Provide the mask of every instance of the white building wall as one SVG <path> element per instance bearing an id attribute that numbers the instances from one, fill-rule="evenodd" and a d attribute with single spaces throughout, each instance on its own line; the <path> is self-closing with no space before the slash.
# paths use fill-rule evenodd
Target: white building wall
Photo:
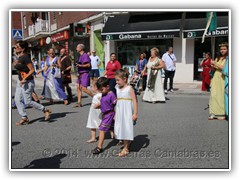
<path id="1" fill-rule="evenodd" d="M 104 55 L 105 63 L 105 68 L 107 64 L 110 59 L 111 52 L 112 53 L 116 53 L 115 50 L 115 43 L 116 45 L 115 41 L 104 41 L 104 47 L 105 57 Z"/>
<path id="2" fill-rule="evenodd" d="M 177 60 L 176 67 L 176 71 L 174 79 L 174 83 L 193 83 L 194 81 L 194 55 L 194 39 L 174 38 L 173 43 L 174 53 L 178 61 Z M 117 44 L 113 41 L 104 41 L 105 60 L 105 64 L 106 66 L 110 58 L 110 54 L 113 52 L 115 52 L 115 44 Z"/>
<path id="3" fill-rule="evenodd" d="M 174 39 L 173 43 L 174 53 L 176 57 L 176 58 L 180 60 L 176 65 L 176 70 L 174 79 L 174 83 L 193 83 L 194 67 L 193 63 L 194 61 L 194 39 L 190 39 L 178 38 L 179 39 Z"/>

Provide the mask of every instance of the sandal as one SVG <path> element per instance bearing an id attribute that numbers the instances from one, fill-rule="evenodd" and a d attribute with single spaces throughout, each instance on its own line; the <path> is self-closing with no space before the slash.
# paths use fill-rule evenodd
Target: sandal
<path id="1" fill-rule="evenodd" d="M 128 155 L 129 153 L 130 152 L 126 149 L 124 149 L 117 155 L 120 157 L 124 157 Z"/>
<path id="2" fill-rule="evenodd" d="M 221 117 L 217 117 L 217 120 L 226 120 L 226 117 L 222 116 Z"/>
<path id="3" fill-rule="evenodd" d="M 82 104 L 81 103 L 77 103 L 72 106 L 73 108 L 82 107 Z"/>
<path id="4" fill-rule="evenodd" d="M 51 105 L 55 104 L 54 103 L 54 102 L 51 98 L 49 101 L 50 106 Z"/>
<path id="5" fill-rule="evenodd" d="M 125 145 L 124 144 L 124 142 L 120 140 L 117 144 L 117 146 Z"/>
<path id="6" fill-rule="evenodd" d="M 91 139 L 85 142 L 89 143 L 93 143 L 98 141 L 95 139 L 93 140 Z"/>
<path id="7" fill-rule="evenodd" d="M 217 119 L 217 116 L 216 118 L 213 114 L 209 116 L 208 120 L 213 120 Z"/>
<path id="8" fill-rule="evenodd" d="M 50 111 L 52 110 L 46 109 L 45 112 L 45 121 L 49 121 L 50 120 L 50 116 L 52 112 Z"/>
<path id="9" fill-rule="evenodd" d="M 68 100 L 64 100 L 64 105 L 68 105 L 69 103 L 69 101 Z"/>
<path id="10" fill-rule="evenodd" d="M 97 147 L 91 152 L 94 154 L 99 154 L 103 152 L 103 149 L 98 147 Z"/>
<path id="11" fill-rule="evenodd" d="M 38 97 L 42 100 L 44 100 L 46 98 L 43 96 Z"/>
<path id="12" fill-rule="evenodd" d="M 19 126 L 23 125 L 27 125 L 29 123 L 29 119 L 27 118 L 23 118 L 18 122 L 15 124 Z"/>

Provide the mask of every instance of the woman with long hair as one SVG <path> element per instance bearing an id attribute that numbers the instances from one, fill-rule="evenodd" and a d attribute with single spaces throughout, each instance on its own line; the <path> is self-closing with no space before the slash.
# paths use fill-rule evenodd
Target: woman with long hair
<path id="1" fill-rule="evenodd" d="M 211 66 L 211 60 L 212 62 L 211 54 L 212 53 L 208 52 L 205 54 L 205 58 L 202 60 L 200 64 L 203 68 L 203 70 L 201 74 L 202 76 L 202 91 L 209 91 L 211 78 L 210 74 Z"/>
<path id="2" fill-rule="evenodd" d="M 227 43 L 223 43 L 219 45 L 220 47 L 220 56 L 215 59 L 215 60 L 211 62 L 212 69 L 211 69 L 214 73 L 213 77 L 211 81 L 211 91 L 209 105 L 209 111 L 210 115 L 208 119 L 211 120 L 216 119 L 220 120 L 224 120 L 226 119 L 225 114 L 225 110 L 224 91 L 224 86 L 225 82 L 223 73 L 222 72 L 224 66 L 226 61 L 226 57 L 228 56 L 228 45 Z"/>

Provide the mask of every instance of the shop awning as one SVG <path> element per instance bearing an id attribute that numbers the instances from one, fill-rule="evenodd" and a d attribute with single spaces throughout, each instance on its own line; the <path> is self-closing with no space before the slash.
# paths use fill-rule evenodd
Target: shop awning
<path id="1" fill-rule="evenodd" d="M 180 29 L 182 14 L 182 12 L 176 12 L 172 13 L 168 13 L 148 14 L 131 14 L 117 15 L 113 17 L 109 17 L 104 27 L 101 35 L 103 40 L 125 40 L 148 39 L 161 39 L 179 37 L 180 35 Z"/>
<path id="2" fill-rule="evenodd" d="M 187 11 L 186 16 L 184 23 L 184 28 L 183 30 L 184 38 L 195 38 L 202 37 L 205 29 L 206 27 L 207 21 L 206 16 L 206 12 L 188 12 Z M 206 36 L 214 37 L 217 36 L 228 36 L 228 12 L 217 12 L 217 29 L 214 31 L 207 33 Z"/>

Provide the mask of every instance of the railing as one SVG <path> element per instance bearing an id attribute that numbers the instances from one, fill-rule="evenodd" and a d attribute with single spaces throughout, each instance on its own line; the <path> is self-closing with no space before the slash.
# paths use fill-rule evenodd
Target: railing
<path id="1" fill-rule="evenodd" d="M 28 27 L 28 32 L 29 36 L 34 36 L 35 32 L 35 26 L 33 25 L 29 26 Z"/>
<path id="2" fill-rule="evenodd" d="M 49 30 L 49 25 L 47 20 L 43 20 L 41 19 L 34 24 L 36 25 L 32 25 L 28 26 L 28 32 L 29 36 L 33 36 L 38 33 L 43 32 L 48 32 Z"/>
<path id="3" fill-rule="evenodd" d="M 47 20 L 43 20 L 41 19 L 35 23 L 35 33 L 44 32 L 48 32 L 49 30 L 48 21 Z"/>

